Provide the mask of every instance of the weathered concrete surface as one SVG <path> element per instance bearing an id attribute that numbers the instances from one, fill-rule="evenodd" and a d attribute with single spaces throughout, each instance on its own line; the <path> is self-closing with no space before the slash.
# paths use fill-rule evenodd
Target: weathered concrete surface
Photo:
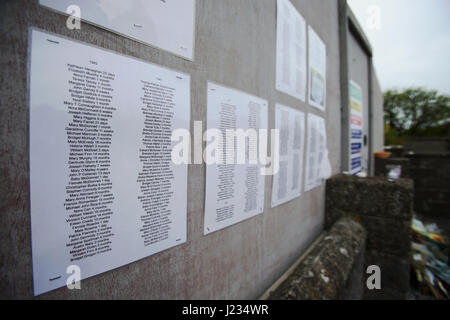
<path id="1" fill-rule="evenodd" d="M 443 224 L 443 226 L 448 226 L 448 221 L 450 221 L 450 138 L 440 138 L 423 137 L 419 138 L 411 138 L 406 141 L 404 146 L 399 146 L 395 148 L 401 153 L 401 157 L 393 157 L 383 160 L 377 159 L 376 164 L 376 175 L 385 175 L 386 172 L 385 167 L 391 164 L 402 166 L 402 177 L 406 177 L 411 178 L 414 182 L 414 212 L 427 220 L 434 220 Z"/>
<path id="2" fill-rule="evenodd" d="M 359 178 L 354 176 L 337 175 L 327 180 L 326 209 L 326 225 L 328 229 L 336 220 L 346 216 L 358 219 L 367 231 L 367 240 L 365 262 L 365 266 L 378 265 L 381 270 L 381 290 L 366 290 L 364 297 L 370 299 L 376 299 L 405 298 L 409 288 L 411 240 L 411 222 L 413 210 L 413 182 L 409 179 L 400 179 L 395 182 L 390 182 L 382 177 Z"/>
<path id="3" fill-rule="evenodd" d="M 0 268 L 0 298 L 33 298 L 29 191 L 27 67 L 28 30 L 31 26 L 187 73 L 191 74 L 191 120 L 206 121 L 206 86 L 207 80 L 242 90 L 268 100 L 269 104 L 269 128 L 274 126 L 274 106 L 276 102 L 325 117 L 326 122 L 329 154 L 333 173 L 339 172 L 341 167 L 340 129 L 339 44 L 337 2 L 326 0 L 291 0 L 327 45 L 327 112 L 323 113 L 312 107 L 275 89 L 276 0 L 198 0 L 196 10 L 196 28 L 195 61 L 191 62 L 162 51 L 84 23 L 79 31 L 67 30 L 64 16 L 39 6 L 37 0 L 0 1 L 0 66 L 0 174 Z M 265 210 L 263 214 L 207 236 L 203 236 L 203 219 L 205 176 L 205 165 L 190 165 L 188 169 L 188 194 L 187 243 L 122 267 L 82 281 L 82 289 L 69 291 L 64 287 L 39 297 L 46 299 L 130 298 L 135 299 L 211 299 L 256 298 L 289 267 L 322 230 L 324 216 L 325 186 L 304 193 L 301 197 L 275 208 L 270 208 L 271 192 L 271 177 L 266 178 Z"/>
<path id="4" fill-rule="evenodd" d="M 338 174 L 327 180 L 326 193 L 326 228 L 330 228 L 336 220 L 343 216 L 354 216 L 358 217 L 365 216 L 371 218 L 386 218 L 401 221 L 410 221 L 412 212 L 412 204 L 413 182 L 409 179 L 400 179 L 395 182 L 388 182 L 384 177 L 379 177 L 359 178 L 355 176 L 349 176 Z"/>
<path id="5" fill-rule="evenodd" d="M 435 218 L 441 220 L 450 220 L 450 152 L 432 153 L 430 151 L 427 153 L 416 153 L 406 155 L 410 162 L 410 176 L 414 181 L 415 186 L 414 195 L 414 211 L 431 219 Z"/>
<path id="6" fill-rule="evenodd" d="M 327 299 L 358 299 L 362 298 L 363 278 L 363 261 L 366 236 L 366 232 L 362 225 L 350 218 L 346 217 L 336 222 L 326 236 L 321 240 L 295 269 L 287 279 L 270 294 L 269 299 L 297 300 L 308 299 L 320 300 Z"/>
<path id="7" fill-rule="evenodd" d="M 406 155 L 411 151 L 417 154 L 441 154 L 445 153 L 450 152 L 450 138 L 446 137 L 439 138 L 431 137 L 413 137 L 406 140 L 404 144 L 404 148 Z"/>

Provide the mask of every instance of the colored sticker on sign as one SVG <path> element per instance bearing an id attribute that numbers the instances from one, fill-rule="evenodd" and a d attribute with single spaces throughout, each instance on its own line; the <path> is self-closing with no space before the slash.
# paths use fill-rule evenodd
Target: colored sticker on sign
<path id="1" fill-rule="evenodd" d="M 363 97 L 361 88 L 358 84 L 353 81 L 350 81 L 349 89 L 350 113 L 350 137 L 349 141 L 350 145 L 349 150 L 349 161 L 350 173 L 355 174 L 362 171 L 362 165 L 363 161 L 361 157 L 362 156 L 363 140 L 363 110 L 362 99 Z"/>

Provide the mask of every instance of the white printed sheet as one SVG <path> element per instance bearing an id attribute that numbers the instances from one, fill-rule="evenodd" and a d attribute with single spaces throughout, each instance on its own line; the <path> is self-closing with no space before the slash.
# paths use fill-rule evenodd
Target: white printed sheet
<path id="1" fill-rule="evenodd" d="M 110 270 L 182 243 L 186 240 L 187 165 L 174 165 L 169 157 L 173 144 L 171 140 L 172 130 L 182 128 L 189 130 L 190 112 L 190 79 L 188 75 L 54 35 L 31 29 L 30 94 L 30 172 L 32 243 L 34 288 L 36 295 L 66 285 L 67 267 L 74 264 L 80 267 L 82 279 Z"/>
<path id="2" fill-rule="evenodd" d="M 305 113 L 280 104 L 276 104 L 275 109 L 275 129 L 279 129 L 279 171 L 273 176 L 272 193 L 272 207 L 276 206 L 291 200 L 301 195 L 302 187 L 303 162 L 305 137 Z"/>
<path id="3" fill-rule="evenodd" d="M 310 25 L 308 29 L 309 39 L 309 104 L 325 112 L 326 106 L 326 46 L 314 30 L 313 30 Z"/>
<path id="4" fill-rule="evenodd" d="M 276 88 L 281 91 L 297 98 L 305 102 L 306 82 L 306 24 L 305 20 L 302 16 L 288 0 L 277 0 L 277 33 L 276 56 Z"/>
<path id="5" fill-rule="evenodd" d="M 264 197 L 265 175 L 261 174 L 263 166 L 259 163 L 253 164 L 249 162 L 251 150 L 255 151 L 250 144 L 245 143 L 245 163 L 235 164 L 231 162 L 219 164 L 215 163 L 207 164 L 206 171 L 206 183 L 204 229 L 204 234 L 208 234 L 257 215 L 264 211 Z M 217 130 L 225 136 L 227 130 L 241 129 L 245 132 L 249 129 L 267 129 L 268 117 L 267 112 L 268 108 L 267 101 L 240 91 L 208 82 L 207 95 L 207 130 Z M 234 152 L 233 160 L 237 163 L 237 144 L 223 143 L 218 147 L 224 150 L 221 158 L 225 160 Z M 212 134 L 207 134 L 207 146 L 205 150 L 205 154 L 211 154 L 215 140 Z M 258 139 L 256 151 L 267 152 L 267 139 Z"/>
<path id="6" fill-rule="evenodd" d="M 327 142 L 325 122 L 324 118 L 309 113 L 307 117 L 307 147 L 306 156 L 305 179 L 305 191 L 308 191 L 321 185 L 324 178 L 329 174 L 324 174 L 324 170 L 327 166 L 328 159 L 327 150 Z"/>
<path id="7" fill-rule="evenodd" d="M 189 60 L 193 60 L 194 56 L 195 28 L 195 0 L 172 0 L 168 1 L 154 0 L 130 0 L 122 1 L 100 0 L 40 0 L 40 4 L 47 7 L 66 14 L 69 7 L 75 5 L 79 7 L 82 20 L 149 45 L 168 51 Z"/>

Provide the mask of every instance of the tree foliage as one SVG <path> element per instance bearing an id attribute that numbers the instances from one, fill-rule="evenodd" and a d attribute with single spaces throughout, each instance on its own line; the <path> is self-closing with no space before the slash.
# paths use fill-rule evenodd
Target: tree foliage
<path id="1" fill-rule="evenodd" d="M 384 113 L 386 129 L 385 144 L 398 143 L 405 138 L 410 137 L 428 136 L 441 137 L 450 137 L 450 96 L 446 95 L 439 95 L 437 91 L 432 90 L 428 91 L 420 88 L 411 88 L 401 91 L 389 90 L 384 93 Z"/>

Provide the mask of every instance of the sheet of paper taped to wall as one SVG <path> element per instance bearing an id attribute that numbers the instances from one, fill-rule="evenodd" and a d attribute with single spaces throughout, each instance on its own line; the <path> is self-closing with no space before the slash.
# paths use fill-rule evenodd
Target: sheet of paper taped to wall
<path id="1" fill-rule="evenodd" d="M 326 45 L 310 25 L 308 28 L 308 33 L 309 45 L 308 49 L 309 55 L 309 94 L 308 103 L 324 112 L 326 109 L 326 92 L 327 88 L 326 67 Z"/>
<path id="2" fill-rule="evenodd" d="M 260 214 L 264 212 L 265 182 L 265 175 L 260 174 L 266 169 L 262 163 L 251 164 L 247 161 L 242 164 L 206 164 L 206 176 L 204 222 L 204 234 L 208 234 Z M 210 141 L 210 129 L 217 129 L 221 131 L 241 129 L 245 131 L 249 129 L 260 130 L 267 130 L 268 122 L 268 101 L 235 89 L 225 87 L 208 81 L 207 96 L 207 140 Z M 255 150 L 261 148 L 267 150 L 267 135 L 265 138 L 259 137 L 256 146 L 252 147 L 248 143 L 246 147 Z M 226 158 L 229 151 L 236 150 L 237 146 L 233 143 L 224 147 L 223 157 Z M 207 143 L 207 149 L 213 143 Z"/>
<path id="3" fill-rule="evenodd" d="M 325 148 L 324 153 L 324 160 L 322 163 L 321 168 L 321 172 L 320 174 L 321 178 L 325 180 L 332 176 L 332 170 L 331 165 L 329 159 L 329 153 L 327 148 Z"/>
<path id="4" fill-rule="evenodd" d="M 276 55 L 276 88 L 281 91 L 299 99 L 302 101 L 306 101 L 306 86 L 307 70 L 306 59 L 307 47 L 306 21 L 289 0 L 277 0 L 277 22 Z"/>
<path id="5" fill-rule="evenodd" d="M 307 139 L 305 177 L 305 192 L 322 185 L 323 179 L 329 177 L 331 173 L 331 167 L 329 161 L 327 146 L 327 141 L 325 119 L 309 112 L 307 119 Z"/>
<path id="6" fill-rule="evenodd" d="M 187 164 L 175 165 L 171 160 L 172 141 L 171 136 L 173 130 L 182 128 L 188 131 L 190 127 L 190 76 L 142 61 L 51 34 L 31 29 L 30 92 L 30 187 L 33 275 L 35 295 L 66 285 L 68 267 L 76 264 L 80 269 L 82 279 L 110 270 L 186 242 L 187 180 Z"/>
<path id="7" fill-rule="evenodd" d="M 74 14 L 73 6 L 77 6 L 80 10 L 81 19 L 87 22 L 149 45 L 168 51 L 189 60 L 194 60 L 195 26 L 195 0 L 164 1 L 146 0 L 130 0 L 122 1 L 100 0 L 40 0 L 40 4 L 47 7 L 65 14 Z"/>
<path id="8" fill-rule="evenodd" d="M 278 165 L 278 171 L 273 175 L 272 190 L 272 208 L 300 196 L 302 191 L 303 175 L 303 166 L 305 135 L 305 113 L 290 107 L 282 105 L 277 103 L 275 107 L 275 129 L 278 129 L 280 133 Z"/>

